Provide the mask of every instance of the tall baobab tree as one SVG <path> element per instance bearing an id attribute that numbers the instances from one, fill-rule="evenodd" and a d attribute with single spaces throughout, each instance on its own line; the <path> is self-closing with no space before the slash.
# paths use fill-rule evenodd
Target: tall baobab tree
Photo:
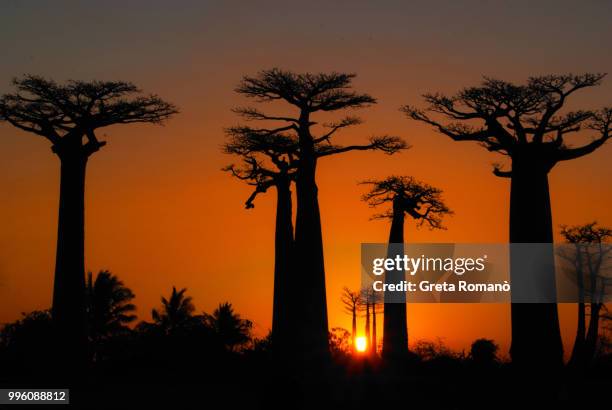
<path id="1" fill-rule="evenodd" d="M 443 229 L 442 222 L 443 216 L 452 213 L 441 198 L 441 190 L 418 181 L 411 177 L 405 176 L 391 176 L 385 179 L 362 182 L 372 186 L 371 190 L 361 198 L 368 203 L 370 207 L 377 207 L 391 202 L 391 208 L 373 217 L 391 219 L 388 256 L 393 257 L 403 253 L 405 214 L 416 221 L 418 227 L 426 225 L 431 229 Z M 405 356 L 408 351 L 408 335 L 405 294 L 391 296 L 385 292 L 383 327 L 383 357 L 398 357 Z M 385 274 L 385 283 L 400 283 L 404 278 L 404 271 L 389 270 Z"/>
<path id="2" fill-rule="evenodd" d="M 362 289 L 360 296 L 360 304 L 361 310 L 365 310 L 365 317 L 366 321 L 365 326 L 365 333 L 367 341 L 367 351 L 372 354 L 376 354 L 377 352 L 378 339 L 377 334 L 377 314 L 380 310 L 380 306 L 381 298 L 379 294 L 372 289 Z"/>
<path id="3" fill-rule="evenodd" d="M 236 111 L 248 120 L 263 121 L 274 124 L 269 128 L 252 128 L 258 132 L 274 134 L 282 132 L 295 137 L 298 143 L 299 159 L 296 170 L 296 186 L 297 208 L 295 234 L 295 273 L 300 279 L 300 287 L 295 290 L 300 292 L 300 334 L 295 340 L 297 349 L 303 353 L 302 357 L 308 357 L 308 353 L 322 358 L 329 357 L 328 332 L 323 246 L 316 174 L 318 160 L 324 157 L 356 150 L 377 150 L 392 154 L 406 147 L 404 142 L 396 137 L 384 136 L 371 138 L 368 144 L 343 146 L 332 143 L 332 138 L 341 130 L 362 122 L 358 117 L 348 116 L 336 122 L 323 124 L 319 133 L 314 115 L 361 108 L 374 104 L 376 100 L 370 95 L 356 92 L 351 89 L 354 74 L 336 73 L 295 73 L 274 68 L 262 71 L 254 76 L 245 76 L 235 91 L 258 102 L 264 103 L 281 102 L 288 104 L 295 114 L 268 114 L 249 106 Z"/>
<path id="4" fill-rule="evenodd" d="M 106 145 L 106 141 L 100 141 L 95 132 L 101 128 L 117 124 L 144 123 L 160 124 L 177 112 L 175 107 L 154 95 L 143 96 L 136 86 L 128 82 L 72 81 L 62 84 L 33 75 L 27 75 L 12 82 L 17 92 L 0 96 L 0 117 L 17 128 L 43 137 L 51 143 L 51 149 L 58 157 L 61 164 L 58 233 L 52 311 L 52 315 L 62 353 L 69 360 L 74 358 L 76 364 L 85 357 L 86 334 L 84 293 L 85 289 L 84 254 L 84 201 L 86 164 L 90 156 Z"/>
<path id="5" fill-rule="evenodd" d="M 359 309 L 360 303 L 360 292 L 350 290 L 348 287 L 344 287 L 341 297 L 341 301 L 344 306 L 345 312 L 351 315 L 352 319 L 351 338 L 351 348 L 354 352 L 355 349 L 357 333 L 357 313 Z"/>
<path id="6" fill-rule="evenodd" d="M 548 174 L 557 163 L 583 157 L 598 149 L 608 140 L 612 109 L 607 107 L 599 111 L 580 110 L 562 113 L 568 99 L 579 90 L 599 85 L 605 74 L 586 74 L 578 75 L 552 75 L 529 78 L 526 84 L 518 85 L 495 79 L 485 78 L 481 86 L 466 88 L 451 97 L 440 94 L 425 94 L 424 98 L 428 106 L 425 110 L 406 105 L 403 110 L 409 118 L 429 124 L 441 133 L 456 141 L 475 141 L 490 151 L 503 154 L 510 159 L 511 169 L 503 170 L 498 166 L 494 167 L 494 175 L 511 179 L 510 198 L 510 221 L 509 238 L 511 243 L 552 243 L 553 239 Z M 546 369 L 555 369 L 562 365 L 563 352 L 556 303 L 513 303 L 511 308 L 512 322 L 512 336 L 511 355 L 514 363 L 520 367 L 530 366 Z M 542 290 L 547 300 L 555 302 L 555 273 L 552 267 L 543 273 Z M 592 141 L 576 147 L 567 146 L 567 136 L 585 128 L 596 134 Z M 530 279 L 518 269 L 511 268 L 512 288 L 523 289 L 530 287 Z M 517 267 L 521 261 L 511 247 L 511 265 Z M 553 266 L 553 252 L 551 244 L 546 265 Z M 443 117 L 448 121 L 441 121 L 433 117 Z"/>
<path id="7" fill-rule="evenodd" d="M 285 135 L 257 132 L 244 127 L 233 127 L 226 130 L 228 140 L 223 147 L 225 153 L 241 156 L 242 166 L 230 165 L 224 169 L 236 177 L 254 187 L 253 191 L 245 203 L 247 209 L 254 209 L 254 201 L 257 195 L 265 192 L 273 186 L 277 192 L 276 209 L 274 280 L 272 334 L 272 347 L 277 352 L 288 352 L 291 346 L 292 328 L 299 325 L 291 307 L 292 293 L 291 280 L 294 239 L 292 216 L 291 182 L 295 180 L 295 167 L 297 146 L 295 139 Z"/>
<path id="8" fill-rule="evenodd" d="M 564 256 L 570 259 L 576 274 L 577 285 L 579 293 L 577 331 L 571 356 L 568 364 L 576 369 L 584 369 L 591 361 L 595 354 L 599 332 L 599 321 L 606 288 L 609 284 L 610 278 L 606 276 L 605 270 L 609 269 L 612 246 L 608 243 L 612 237 L 612 229 L 598 226 L 596 222 L 579 226 L 562 227 L 561 234 L 568 243 L 574 245 L 573 253 Z M 590 316 L 588 330 L 586 324 L 586 302 L 587 298 L 589 302 Z"/>

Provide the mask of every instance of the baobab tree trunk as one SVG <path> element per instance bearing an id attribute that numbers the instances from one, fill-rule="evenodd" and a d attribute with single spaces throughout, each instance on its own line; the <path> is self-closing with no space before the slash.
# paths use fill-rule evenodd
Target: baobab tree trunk
<path id="1" fill-rule="evenodd" d="M 274 350 L 278 352 L 289 352 L 291 343 L 292 325 L 297 326 L 300 322 L 292 314 L 293 310 L 290 304 L 293 297 L 293 291 L 291 282 L 291 264 L 294 241 L 292 215 L 292 205 L 289 177 L 281 177 L 276 181 L 277 201 L 275 236 L 274 292 L 273 301 L 272 338 Z"/>
<path id="2" fill-rule="evenodd" d="M 599 328 L 599 320 L 602 303 L 590 303 L 590 319 L 584 347 L 583 364 L 587 367 L 593 359 L 596 351 L 598 338 Z"/>
<path id="3" fill-rule="evenodd" d="M 578 315 L 577 330 L 575 338 L 571 356 L 568 363 L 569 367 L 575 367 L 581 363 L 585 346 L 586 321 L 585 318 L 585 302 L 578 302 Z"/>
<path id="4" fill-rule="evenodd" d="M 525 264 L 531 262 L 525 259 L 525 248 L 518 252 L 514 245 L 511 249 L 511 276 L 513 292 L 513 302 L 516 302 L 514 289 L 523 294 L 531 292 L 537 286 L 539 290 L 538 295 L 545 297 L 551 303 L 512 303 L 511 309 L 512 327 L 512 343 L 510 352 L 513 362 L 518 367 L 546 370 L 556 370 L 562 366 L 563 351 L 556 302 L 556 288 L 554 260 L 551 205 L 549 191 L 548 172 L 553 166 L 528 158 L 513 158 L 512 169 L 510 208 L 510 243 L 515 244 L 526 243 L 549 244 L 540 246 L 538 250 L 539 271 L 536 278 L 525 271 Z"/>
<path id="5" fill-rule="evenodd" d="M 370 305 L 369 301 L 366 301 L 366 314 L 365 333 L 365 337 L 367 341 L 367 351 L 370 352 L 371 346 L 371 338 L 370 317 Z"/>
<path id="6" fill-rule="evenodd" d="M 356 306 L 354 306 L 352 312 L 352 347 L 353 351 L 355 350 L 357 334 L 357 317 Z"/>
<path id="7" fill-rule="evenodd" d="M 408 336 L 405 294 L 398 295 L 396 291 L 391 300 L 391 296 L 385 293 L 384 313 L 383 324 L 383 346 L 382 351 L 383 357 L 388 358 L 396 357 L 404 355 L 408 352 Z M 398 199 L 393 205 L 394 209 L 389 239 L 388 257 L 393 258 L 397 255 L 403 254 L 404 232 L 404 212 Z M 400 283 L 404 278 L 404 272 L 394 270 L 385 272 L 385 283 Z"/>
<path id="8" fill-rule="evenodd" d="M 85 302 L 84 241 L 84 199 L 86 166 L 88 157 L 77 150 L 56 150 L 61 162 L 59 212 L 54 287 L 53 293 L 52 316 L 57 336 L 57 341 L 62 364 L 67 366 L 67 370 L 74 375 L 73 370 L 84 365 L 87 354 L 87 340 Z"/>
<path id="9" fill-rule="evenodd" d="M 303 358 L 319 358 L 325 361 L 329 358 L 328 324 L 327 311 L 324 261 L 321 222 L 318 198 L 318 188 L 316 184 L 316 170 L 317 160 L 313 140 L 308 130 L 309 124 L 308 115 L 303 113 L 300 119 L 299 141 L 301 156 L 296 182 L 297 200 L 296 230 L 295 235 L 296 264 L 299 275 L 299 291 L 302 296 L 299 302 L 301 311 L 300 336 L 295 341 L 301 351 Z"/>
<path id="10" fill-rule="evenodd" d="M 569 366 L 574 368 L 582 363 L 585 343 L 586 323 L 585 300 L 584 281 L 580 249 L 578 244 L 576 257 L 577 259 L 577 277 L 578 297 L 579 301 L 578 304 L 577 329 L 574 343 L 571 356 L 568 363 Z"/>
<path id="11" fill-rule="evenodd" d="M 376 302 L 372 303 L 372 338 L 371 343 L 372 349 L 372 353 L 375 354 L 377 353 L 377 333 L 376 312 Z"/>

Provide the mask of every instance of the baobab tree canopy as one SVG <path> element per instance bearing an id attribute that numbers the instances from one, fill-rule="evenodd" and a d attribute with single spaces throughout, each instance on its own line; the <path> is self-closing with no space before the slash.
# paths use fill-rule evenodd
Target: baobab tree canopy
<path id="1" fill-rule="evenodd" d="M 228 171 L 235 177 L 254 187 L 254 190 L 245 203 L 247 209 L 254 208 L 254 200 L 259 193 L 265 193 L 271 186 L 285 185 L 289 186 L 290 182 L 295 179 L 295 171 L 297 160 L 297 142 L 290 136 L 279 133 L 258 132 L 247 127 L 233 127 L 225 130 L 229 139 L 223 146 L 223 151 L 227 154 L 239 155 L 242 159 L 242 166 L 231 164 L 222 169 Z"/>
<path id="2" fill-rule="evenodd" d="M 428 105 L 424 110 L 408 105 L 401 108 L 410 118 L 430 124 L 443 134 L 457 141 L 477 141 L 489 150 L 513 157 L 524 155 L 533 155 L 543 161 L 544 170 L 548 171 L 559 161 L 574 159 L 590 153 L 602 145 L 608 139 L 612 110 L 608 107 L 598 111 L 580 110 L 561 113 L 569 97 L 579 90 L 600 85 L 605 74 L 586 74 L 577 75 L 551 75 L 529 78 L 526 84 L 519 85 L 486 77 L 480 86 L 465 88 L 452 97 L 436 93 L 423 96 Z M 586 128 L 596 131 L 598 135 L 589 143 L 576 147 L 570 147 L 567 143 L 568 135 Z M 503 171 L 496 167 L 494 173 L 502 177 L 510 177 L 513 170 Z M 452 122 L 443 123 L 432 116 L 444 117 Z"/>
<path id="3" fill-rule="evenodd" d="M 0 115 L 8 122 L 17 128 L 43 136 L 51 142 L 56 150 L 66 142 L 82 143 L 81 139 L 84 134 L 88 139 L 83 147 L 86 153 L 91 154 L 106 144 L 102 141 L 98 141 L 93 131 L 98 128 L 116 124 L 139 123 L 160 123 L 177 112 L 176 107 L 155 95 L 141 96 L 138 88 L 129 82 L 109 81 L 69 81 L 63 85 L 32 74 L 14 79 L 13 83 L 18 92 L 3 95 L 0 99 Z"/>
<path id="4" fill-rule="evenodd" d="M 376 99 L 366 93 L 358 93 L 350 90 L 351 83 L 356 74 L 335 73 L 319 73 L 315 74 L 305 73 L 299 74 L 274 68 L 269 70 L 263 70 L 256 77 L 245 76 L 236 90 L 239 93 L 255 98 L 259 101 L 269 101 L 282 99 L 291 104 L 310 112 L 321 111 L 333 111 L 346 108 L 359 108 L 376 103 Z M 252 119 L 284 119 L 280 117 L 269 117 L 255 110 L 250 110 Z"/>
<path id="5" fill-rule="evenodd" d="M 375 99 L 367 94 L 354 92 L 350 89 L 354 74 L 333 73 L 299 74 L 274 68 L 262 71 L 255 77 L 245 76 L 235 91 L 259 102 L 284 101 L 298 108 L 301 114 L 297 117 L 267 114 L 253 107 L 241 107 L 233 110 L 247 120 L 285 122 L 285 126 L 271 128 L 234 127 L 231 132 L 251 133 L 268 135 L 288 132 L 298 136 L 302 142 L 307 138 L 319 157 L 354 150 L 380 150 L 391 154 L 407 146 L 399 137 L 386 136 L 370 137 L 370 144 L 345 146 L 333 145 L 330 140 L 339 130 L 362 123 L 361 118 L 354 116 L 347 116 L 336 122 L 321 124 L 327 130 L 317 137 L 305 132 L 318 123 L 310 121 L 310 114 L 319 111 L 334 111 L 351 108 L 362 108 L 377 103 Z"/>
<path id="6" fill-rule="evenodd" d="M 443 229 L 442 220 L 443 215 L 452 213 L 442 200 L 441 195 L 443 191 L 430 185 L 420 182 L 409 176 L 391 176 L 385 179 L 364 181 L 362 184 L 372 185 L 372 189 L 361 198 L 371 207 L 377 207 L 389 202 L 395 205 L 382 213 L 374 215 L 373 218 L 384 218 L 393 219 L 395 212 L 405 212 L 417 221 L 417 226 L 427 225 L 432 229 Z"/>

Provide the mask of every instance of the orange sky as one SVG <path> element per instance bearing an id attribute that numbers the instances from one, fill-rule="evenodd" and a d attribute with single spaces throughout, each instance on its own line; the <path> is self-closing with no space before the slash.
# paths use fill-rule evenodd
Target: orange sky
<path id="1" fill-rule="evenodd" d="M 242 207 L 250 189 L 219 170 L 233 159 L 220 153 L 224 127 L 237 123 L 230 107 L 247 103 L 232 91 L 242 75 L 275 66 L 302 71 L 345 71 L 358 73 L 355 88 L 378 97 L 380 104 L 359 112 L 367 123 L 344 133 L 338 142 L 362 142 L 370 135 L 387 133 L 405 137 L 414 148 L 393 157 L 378 153 L 350 153 L 320 161 L 319 186 L 325 248 L 330 325 L 350 328 L 350 317 L 343 313 L 339 299 L 342 286 L 359 287 L 359 243 L 386 241 L 389 227 L 384 221 L 368 221 L 371 210 L 359 200 L 363 190 L 356 181 L 393 174 L 408 174 L 441 188 L 455 215 L 447 220 L 448 230 L 433 232 L 407 224 L 406 239 L 411 242 L 507 242 L 509 182 L 491 175 L 491 163 L 502 160 L 473 143 L 455 143 L 423 126 L 406 120 L 397 109 L 404 103 L 420 104 L 420 94 L 429 91 L 450 92 L 477 83 L 483 74 L 518 82 L 533 74 L 611 70 L 612 60 L 607 48 L 611 33 L 609 24 L 599 24 L 607 6 L 592 4 L 578 11 L 564 5 L 554 17 L 539 9 L 504 10 L 492 20 L 494 9 L 467 7 L 441 15 L 422 4 L 411 11 L 395 4 L 373 9 L 357 4 L 350 11 L 332 5 L 318 13 L 315 6 L 306 10 L 205 6 L 187 5 L 169 10 L 157 4 L 142 12 L 114 10 L 92 23 L 86 43 L 79 35 L 88 16 L 96 14 L 92 6 L 76 5 L 68 12 L 4 6 L 0 24 L 9 34 L 0 37 L 3 50 L 12 50 L 0 68 L 0 92 L 8 92 L 10 77 L 27 72 L 63 79 L 128 79 L 178 105 L 182 112 L 164 127 L 134 125 L 108 128 L 101 133 L 109 144 L 91 158 L 88 168 L 86 202 L 86 265 L 88 270 L 110 269 L 136 292 L 140 319 L 150 320 L 150 310 L 173 285 L 188 288 L 199 310 L 211 310 L 218 302 L 231 301 L 242 315 L 253 320 L 257 334 L 264 335 L 271 323 L 274 193 L 257 198 L 256 208 L 248 211 Z M 0 323 L 15 319 L 21 312 L 50 306 L 58 198 L 59 164 L 45 140 L 0 124 L 0 216 Z M 555 226 L 588 222 L 595 219 L 612 226 L 611 148 L 609 144 L 591 156 L 557 166 L 550 175 Z M 509 339 L 509 308 L 505 305 L 409 305 L 410 340 L 441 337 L 454 348 L 464 348 L 476 337 L 494 338 L 507 350 Z M 595 108 L 611 103 L 612 80 L 597 88 L 580 93 L 572 107 Z M 573 338 L 573 306 L 562 306 L 565 341 Z M 575 22 L 574 31 L 557 28 L 567 20 Z M 518 19 L 524 29 L 512 35 Z M 66 27 L 61 33 L 51 28 Z M 17 41 L 22 47 L 8 47 Z"/>

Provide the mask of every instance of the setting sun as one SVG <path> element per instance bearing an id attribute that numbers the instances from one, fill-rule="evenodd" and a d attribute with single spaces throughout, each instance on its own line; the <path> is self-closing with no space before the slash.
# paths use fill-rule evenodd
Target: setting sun
<path id="1" fill-rule="evenodd" d="M 355 345 L 356 351 L 361 352 L 365 352 L 367 347 L 367 340 L 365 337 L 361 336 L 356 338 Z"/>

